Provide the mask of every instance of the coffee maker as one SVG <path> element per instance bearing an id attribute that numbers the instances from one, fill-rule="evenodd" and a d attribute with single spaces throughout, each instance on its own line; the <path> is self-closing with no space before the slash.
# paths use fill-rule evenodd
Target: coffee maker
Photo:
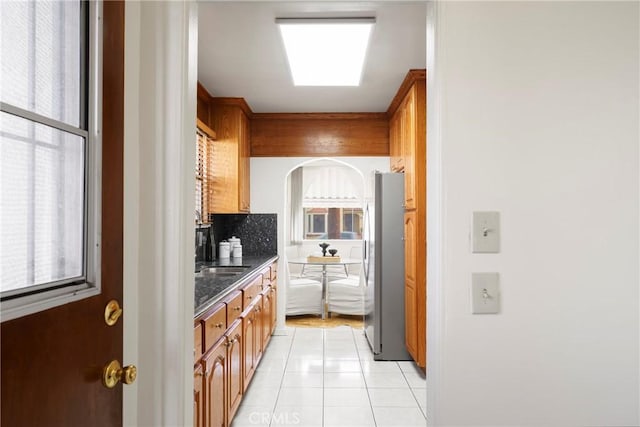
<path id="1" fill-rule="evenodd" d="M 195 261 L 198 262 L 211 261 L 215 260 L 215 242 L 213 232 L 212 224 L 198 224 L 195 229 Z"/>

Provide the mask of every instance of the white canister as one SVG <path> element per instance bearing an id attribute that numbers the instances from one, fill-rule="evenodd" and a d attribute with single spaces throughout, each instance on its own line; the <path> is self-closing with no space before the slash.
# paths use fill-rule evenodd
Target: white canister
<path id="1" fill-rule="evenodd" d="M 238 243 L 239 244 L 235 244 L 232 249 L 232 254 L 231 256 L 235 258 L 241 258 L 242 256 L 242 246 Z"/>
<path id="2" fill-rule="evenodd" d="M 237 246 L 241 245 L 241 239 L 234 236 L 228 239 L 228 243 L 229 242 L 231 246 L 230 247 L 231 252 L 233 253 L 233 249 L 236 245 Z"/>
<path id="3" fill-rule="evenodd" d="M 230 254 L 231 246 L 229 242 L 225 241 L 221 241 L 219 244 L 219 252 L 218 257 L 221 259 L 230 258 Z"/>

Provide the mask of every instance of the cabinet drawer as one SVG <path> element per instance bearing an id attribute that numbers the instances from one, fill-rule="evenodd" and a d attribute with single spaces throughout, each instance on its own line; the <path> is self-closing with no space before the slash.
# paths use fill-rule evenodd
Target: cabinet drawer
<path id="1" fill-rule="evenodd" d="M 243 309 L 247 308 L 259 294 L 262 289 L 262 275 L 259 275 L 247 285 L 243 287 L 242 291 L 243 293 Z"/>
<path id="2" fill-rule="evenodd" d="M 194 328 L 194 364 L 196 364 L 201 357 L 203 353 L 203 336 L 201 323 L 197 323 Z"/>
<path id="3" fill-rule="evenodd" d="M 205 352 L 225 333 L 227 324 L 226 321 L 227 314 L 226 312 L 226 304 L 220 304 L 214 308 L 212 312 L 203 319 L 204 335 L 204 341 L 203 348 Z"/>
<path id="4" fill-rule="evenodd" d="M 236 319 L 238 319 L 243 309 L 243 295 L 241 291 L 236 291 L 230 295 L 230 297 L 226 300 L 227 312 L 227 325 L 231 325 Z"/>
<path id="5" fill-rule="evenodd" d="M 277 262 L 276 262 L 272 264 L 270 268 L 270 278 L 273 283 L 277 278 Z"/>
<path id="6" fill-rule="evenodd" d="M 270 267 L 266 267 L 268 268 L 263 269 L 261 273 L 262 275 L 262 287 L 261 291 L 267 288 L 271 282 L 271 274 Z"/>

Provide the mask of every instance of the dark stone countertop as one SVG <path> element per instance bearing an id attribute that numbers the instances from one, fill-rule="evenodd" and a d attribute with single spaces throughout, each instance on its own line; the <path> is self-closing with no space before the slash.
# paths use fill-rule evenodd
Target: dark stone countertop
<path id="1" fill-rule="evenodd" d="M 239 259 L 232 258 L 207 262 L 198 262 L 195 266 L 195 274 L 203 268 L 225 266 L 240 266 L 251 267 L 240 274 L 231 276 L 207 275 L 204 276 L 196 275 L 195 280 L 195 305 L 194 316 L 198 317 L 208 309 L 244 283 L 246 279 L 252 276 L 260 270 L 269 265 L 279 258 L 277 255 L 268 255 L 264 256 L 245 256 Z"/>

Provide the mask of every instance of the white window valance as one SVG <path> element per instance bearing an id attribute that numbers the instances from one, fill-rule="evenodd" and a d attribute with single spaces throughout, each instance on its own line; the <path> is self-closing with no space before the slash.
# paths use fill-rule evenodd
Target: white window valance
<path id="1" fill-rule="evenodd" d="M 303 196 L 302 207 L 335 207 L 339 208 L 350 207 L 356 208 L 361 207 L 363 198 L 363 185 L 361 176 L 355 171 L 347 167 L 341 166 L 323 166 L 305 166 L 303 169 Z"/>

